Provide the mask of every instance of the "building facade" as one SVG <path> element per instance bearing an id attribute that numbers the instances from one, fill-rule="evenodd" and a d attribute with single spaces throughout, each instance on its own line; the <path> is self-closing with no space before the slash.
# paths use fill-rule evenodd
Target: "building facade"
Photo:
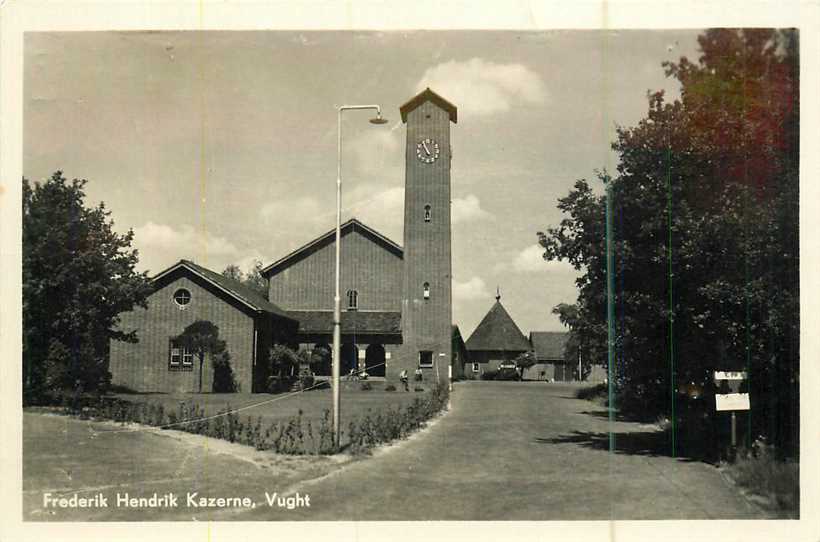
<path id="1" fill-rule="evenodd" d="M 340 290 L 343 305 L 341 375 L 365 371 L 371 376 L 396 380 L 403 370 L 413 375 L 420 368 L 424 382 L 445 382 L 451 375 L 460 378 L 465 352 L 461 335 L 452 323 L 451 260 L 451 163 L 450 124 L 457 122 L 457 107 L 428 88 L 400 107 L 401 120 L 406 124 L 405 167 L 404 246 L 398 244 L 354 218 L 342 225 L 340 248 Z M 335 228 L 262 269 L 262 275 L 269 281 L 267 298 L 192 262 L 183 261 L 153 278 L 156 290 L 150 297 L 147 309 L 138 309 L 122 315 L 121 328 L 137 331 L 139 343 L 111 343 L 110 369 L 114 383 L 139 391 L 198 391 L 201 378 L 203 391 L 210 391 L 214 371 L 206 367 L 201 375 L 189 355 L 173 344 L 173 338 L 197 318 L 216 323 L 231 355 L 232 367 L 241 391 L 262 391 L 265 378 L 263 358 L 273 343 L 329 352 L 332 340 L 335 285 Z M 320 371 L 329 373 L 329 364 Z"/>

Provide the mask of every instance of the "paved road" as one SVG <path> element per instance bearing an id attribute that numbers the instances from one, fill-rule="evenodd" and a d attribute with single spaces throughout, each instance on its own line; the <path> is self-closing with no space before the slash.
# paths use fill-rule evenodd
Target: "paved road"
<path id="1" fill-rule="evenodd" d="M 299 484 L 289 489 L 311 495 L 311 508 L 282 511 L 265 507 L 246 511 L 231 519 L 250 520 L 275 519 L 350 520 L 562 520 L 759 518 L 764 517 L 726 484 L 715 467 L 703 463 L 676 459 L 664 454 L 664 437 L 650 426 L 615 421 L 610 428 L 616 435 L 616 453 L 609 453 L 609 422 L 604 409 L 574 398 L 575 386 L 564 384 L 488 382 L 457 383 L 450 412 L 423 433 L 366 461 L 358 462 L 317 481 Z"/>

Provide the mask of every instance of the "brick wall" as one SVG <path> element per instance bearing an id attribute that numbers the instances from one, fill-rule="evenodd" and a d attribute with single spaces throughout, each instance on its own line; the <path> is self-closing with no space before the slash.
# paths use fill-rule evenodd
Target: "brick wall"
<path id="1" fill-rule="evenodd" d="M 139 342 L 135 344 L 111 341 L 110 364 L 109 369 L 112 374 L 112 382 L 141 392 L 197 392 L 199 377 L 199 362 L 195 356 L 192 371 L 169 371 L 169 338 L 181 333 L 186 326 L 197 320 L 207 320 L 219 327 L 220 338 L 226 342 L 236 380 L 243 392 L 252 391 L 254 318 L 219 291 L 195 276 L 176 272 L 148 298 L 148 309 L 138 309 L 122 314 L 120 327 L 126 331 L 137 329 Z M 174 301 L 173 294 L 179 288 L 186 288 L 193 294 L 190 303 L 181 311 Z M 202 378 L 203 391 L 210 392 L 212 388 L 213 367 L 210 359 L 206 358 Z"/>
<path id="2" fill-rule="evenodd" d="M 346 231 L 341 240 L 341 257 L 340 288 L 342 308 L 347 308 L 346 291 L 353 289 L 358 291 L 358 310 L 382 310 L 399 311 L 402 259 L 397 255 L 379 244 L 360 231 Z M 335 240 L 333 240 L 271 276 L 269 282 L 269 300 L 287 310 L 332 310 L 335 290 Z"/>

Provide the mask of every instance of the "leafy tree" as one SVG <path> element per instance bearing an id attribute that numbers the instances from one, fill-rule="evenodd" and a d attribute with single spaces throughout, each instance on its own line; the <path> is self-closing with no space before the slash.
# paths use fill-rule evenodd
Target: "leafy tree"
<path id="1" fill-rule="evenodd" d="M 176 342 L 181 346 L 189 350 L 192 354 L 196 355 L 199 361 L 199 373 L 198 392 L 202 393 L 202 379 L 204 363 L 206 355 L 211 355 L 214 361 L 219 360 L 221 365 L 224 365 L 226 350 L 226 345 L 225 341 L 220 339 L 218 326 L 209 321 L 203 320 L 197 320 L 185 328 L 183 332 L 175 338 Z M 224 366 L 221 370 L 220 379 L 224 376 Z M 224 383 L 221 380 L 220 385 Z"/>
<path id="2" fill-rule="evenodd" d="M 104 203 L 90 209 L 84 205 L 86 179 L 69 181 L 58 170 L 47 181 L 32 184 L 23 177 L 22 225 L 23 369 L 23 388 L 25 402 L 38 402 L 67 389 L 90 391 L 103 389 L 110 379 L 108 371 L 109 340 L 137 341 L 136 333 L 118 330 L 119 314 L 145 304 L 151 286 L 146 274 L 135 271 L 139 253 L 131 247 L 133 232 L 117 234 Z"/>
<path id="3" fill-rule="evenodd" d="M 268 281 L 262 276 L 261 271 L 263 267 L 262 261 L 255 260 L 251 269 L 245 276 L 244 283 L 267 297 L 268 291 Z"/>
<path id="4" fill-rule="evenodd" d="M 252 269 L 244 274 L 237 265 L 231 264 L 224 269 L 221 274 L 226 277 L 236 281 L 256 291 L 265 296 L 268 294 L 268 283 L 261 273 L 263 266 L 262 262 L 258 260 L 254 260 Z"/>
<path id="5" fill-rule="evenodd" d="M 537 361 L 534 352 L 523 352 L 516 357 L 514 361 L 516 367 L 519 371 L 522 376 L 527 369 L 535 365 Z"/>
<path id="6" fill-rule="evenodd" d="M 231 264 L 224 269 L 221 274 L 226 277 L 241 283 L 244 279 L 244 275 L 240 268 L 236 264 Z"/>
<path id="7" fill-rule="evenodd" d="M 673 412 L 679 391 L 690 381 L 709 387 L 713 370 L 748 370 L 751 382 L 753 434 L 763 434 L 783 446 L 796 450 L 798 410 L 799 348 L 798 151 L 799 115 L 797 37 L 794 31 L 711 29 L 698 38 L 702 53 L 696 64 L 687 59 L 665 64 L 667 74 L 681 81 L 682 99 L 668 103 L 662 93 L 650 94 L 648 115 L 633 128 L 619 128 L 613 147 L 621 156 L 616 175 L 597 173 L 611 197 L 616 319 L 606 321 L 606 203 L 584 179 L 557 205 L 568 217 L 538 237 L 548 259 L 565 259 L 579 269 L 576 329 L 584 358 L 606 360 L 608 323 L 615 329 L 616 377 L 619 405 L 651 415 Z"/>

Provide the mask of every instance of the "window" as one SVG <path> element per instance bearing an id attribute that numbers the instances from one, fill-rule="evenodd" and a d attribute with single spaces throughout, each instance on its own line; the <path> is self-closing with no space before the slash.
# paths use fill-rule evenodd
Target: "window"
<path id="1" fill-rule="evenodd" d="M 193 354 L 189 349 L 182 346 L 172 339 L 169 343 L 169 370 L 176 371 L 191 371 L 193 367 Z"/>
<path id="2" fill-rule="evenodd" d="M 430 285 L 427 281 L 423 285 L 423 298 L 425 299 L 429 299 L 430 297 Z"/>
<path id="3" fill-rule="evenodd" d="M 357 310 L 358 306 L 358 292 L 355 290 L 347 290 L 347 304 L 348 310 Z"/>
<path id="4" fill-rule="evenodd" d="M 433 367 L 433 351 L 419 351 L 419 367 Z"/>
<path id="5" fill-rule="evenodd" d="M 431 220 L 431 207 L 429 204 L 424 206 L 424 221 L 426 222 L 430 222 Z"/>
<path id="6" fill-rule="evenodd" d="M 184 288 L 180 288 L 174 293 L 173 298 L 175 303 L 181 308 L 183 308 L 190 303 L 191 299 L 191 292 Z"/>
<path id="7" fill-rule="evenodd" d="M 477 373 L 480 372 L 480 363 L 476 362 L 473 362 L 472 365 L 472 371 L 473 373 Z"/>

